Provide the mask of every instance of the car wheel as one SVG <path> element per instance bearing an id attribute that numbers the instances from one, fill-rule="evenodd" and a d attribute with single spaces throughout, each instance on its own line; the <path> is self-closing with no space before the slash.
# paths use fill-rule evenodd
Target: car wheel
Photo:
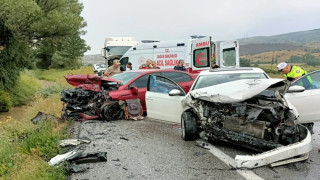
<path id="1" fill-rule="evenodd" d="M 120 106 L 118 102 L 111 102 L 110 104 L 106 105 L 103 109 L 103 116 L 107 121 L 120 119 L 123 118 L 123 114 L 124 114 L 122 107 Z"/>
<path id="2" fill-rule="evenodd" d="M 98 76 L 102 76 L 102 72 L 100 70 L 98 73 Z"/>
<path id="3" fill-rule="evenodd" d="M 195 115 L 190 112 L 186 111 L 187 112 L 183 112 L 181 119 L 182 138 L 182 140 L 189 141 L 193 141 L 197 139 L 197 130 L 196 119 Z"/>

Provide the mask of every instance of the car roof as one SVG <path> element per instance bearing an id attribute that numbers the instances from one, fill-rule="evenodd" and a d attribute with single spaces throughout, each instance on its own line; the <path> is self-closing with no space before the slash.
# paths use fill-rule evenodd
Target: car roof
<path id="1" fill-rule="evenodd" d="M 180 72 L 190 74 L 190 73 L 184 71 L 180 71 L 171 69 L 140 69 L 140 70 L 124 71 L 125 72 L 137 72 L 143 74 L 147 74 L 157 72 Z"/>
<path id="2" fill-rule="evenodd" d="M 229 74 L 246 73 L 265 73 L 262 69 L 258 68 L 245 67 L 241 67 L 239 68 L 218 68 L 207 70 L 201 71 L 199 75 L 204 75 L 221 74 Z"/>

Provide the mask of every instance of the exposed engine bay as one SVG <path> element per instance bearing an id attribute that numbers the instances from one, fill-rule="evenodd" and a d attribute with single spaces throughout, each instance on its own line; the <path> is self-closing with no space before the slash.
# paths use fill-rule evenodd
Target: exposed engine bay
<path id="1" fill-rule="evenodd" d="M 66 89 L 61 92 L 61 99 L 64 103 L 62 118 L 69 120 L 84 120 L 101 118 L 106 120 L 110 120 L 119 119 L 123 117 L 123 111 L 118 101 L 112 101 L 108 94 L 109 91 L 117 90 L 118 85 L 117 82 L 104 81 L 101 77 L 98 77 L 90 75 L 69 75 L 65 77 L 68 83 L 76 87 L 77 88 L 71 89 Z"/>
<path id="2" fill-rule="evenodd" d="M 208 91 L 204 91 L 192 92 L 187 104 L 191 108 L 190 111 L 197 116 L 197 131 L 200 132 L 200 136 L 213 140 L 217 140 L 239 145 L 261 152 L 292 144 L 303 140 L 307 135 L 307 131 L 301 130 L 301 126 L 297 126 L 294 121 L 297 118 L 295 112 L 288 106 L 287 102 L 282 95 L 279 87 L 284 86 L 284 84 L 279 83 L 277 85 L 270 86 L 269 89 L 261 90 L 261 89 L 255 93 L 250 93 L 256 89 L 252 88 L 251 90 L 244 87 L 245 91 L 244 92 L 251 95 L 246 97 L 232 94 L 228 97 L 227 94 L 220 93 L 213 93 L 209 94 Z M 223 99 L 227 99 L 228 103 L 219 100 Z M 237 97 L 233 99 L 229 97 Z"/>
<path id="3" fill-rule="evenodd" d="M 280 102 L 268 100 L 263 100 L 255 97 L 241 103 L 227 104 L 216 103 L 201 101 L 197 101 L 194 105 L 197 115 L 202 118 L 199 123 L 201 129 L 205 133 L 206 137 L 242 145 L 257 151 L 264 151 L 276 148 L 277 147 L 294 143 L 299 141 L 304 138 L 306 134 L 300 134 L 299 129 L 294 123 L 288 107 L 287 107 Z"/>

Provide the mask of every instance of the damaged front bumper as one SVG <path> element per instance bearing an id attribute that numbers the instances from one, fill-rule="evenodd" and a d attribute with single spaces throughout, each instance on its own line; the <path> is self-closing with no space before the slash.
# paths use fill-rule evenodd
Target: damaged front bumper
<path id="1" fill-rule="evenodd" d="M 281 165 L 289 163 L 294 162 L 305 160 L 308 154 L 312 149 L 311 134 L 307 128 L 301 125 L 297 125 L 306 132 L 306 135 L 304 139 L 299 142 L 285 146 L 279 147 L 259 154 L 253 155 L 237 155 L 235 158 L 237 165 L 238 168 L 250 168 L 248 169 L 256 168 L 262 166 L 269 165 L 274 166 Z M 301 156 L 303 157 L 298 157 Z M 294 158 L 296 159 L 291 159 Z"/>

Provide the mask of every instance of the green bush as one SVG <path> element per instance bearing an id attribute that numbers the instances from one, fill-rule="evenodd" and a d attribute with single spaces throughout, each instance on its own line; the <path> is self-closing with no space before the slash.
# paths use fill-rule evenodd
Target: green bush
<path id="1" fill-rule="evenodd" d="M 12 104 L 11 100 L 10 96 L 11 98 L 10 94 L 4 91 L 0 91 L 0 112 L 4 112 L 8 111 L 11 108 Z"/>
<path id="2" fill-rule="evenodd" d="M 11 143 L 6 139 L 2 138 L 0 141 L 0 177 L 8 173 L 10 169 L 14 166 L 14 159 L 16 151 Z"/>
<path id="3" fill-rule="evenodd" d="M 35 130 L 26 133 L 26 137 L 23 139 L 22 144 L 22 150 L 26 153 L 30 153 L 34 151 L 39 151 L 41 157 L 42 157 L 46 160 L 50 159 L 56 155 L 62 152 L 61 148 L 58 144 L 58 140 L 60 139 L 59 135 L 53 133 L 52 127 L 52 123 L 50 120 L 48 121 L 43 122 L 39 123 L 40 127 Z"/>

